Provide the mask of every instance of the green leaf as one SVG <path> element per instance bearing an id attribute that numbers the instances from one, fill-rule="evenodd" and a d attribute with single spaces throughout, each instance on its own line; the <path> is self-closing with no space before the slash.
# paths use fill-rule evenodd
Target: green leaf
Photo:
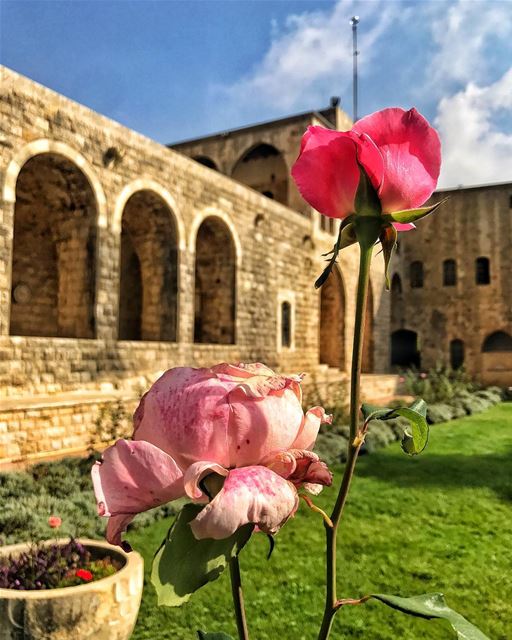
<path id="1" fill-rule="evenodd" d="M 369 597 L 374 598 L 395 609 L 407 614 L 426 619 L 443 619 L 449 622 L 455 631 L 459 640 L 490 640 L 488 637 L 461 615 L 448 607 L 442 593 L 430 593 L 407 598 L 383 594 L 375 594 Z"/>
<path id="2" fill-rule="evenodd" d="M 446 202 L 449 198 L 448 197 L 435 204 L 430 206 L 414 209 L 399 211 L 383 215 L 384 220 L 388 222 L 412 223 L 425 217 L 436 211 L 440 206 Z"/>
<path id="3" fill-rule="evenodd" d="M 398 231 L 391 225 L 385 227 L 381 229 L 380 237 L 385 265 L 385 278 L 386 290 L 390 290 L 389 266 L 392 255 L 397 243 Z"/>
<path id="4" fill-rule="evenodd" d="M 194 592 L 209 582 L 218 578 L 231 558 L 235 557 L 248 541 L 254 528 L 253 524 L 246 524 L 228 538 L 221 540 L 208 539 L 198 540 L 194 537 L 189 523 L 196 517 L 203 507 L 202 505 L 188 504 L 181 510 L 153 560 L 151 579 L 157 593 L 159 605 L 179 606 L 186 602 Z"/>
<path id="5" fill-rule="evenodd" d="M 222 632 L 212 633 L 207 633 L 198 629 L 198 636 L 199 640 L 235 640 L 230 636 Z"/>
<path id="6" fill-rule="evenodd" d="M 387 420 L 400 416 L 406 418 L 409 422 L 410 430 L 405 430 L 401 445 L 404 452 L 410 455 L 416 455 L 425 449 L 428 439 L 429 430 L 426 418 L 427 408 L 426 404 L 422 399 L 418 399 L 409 407 L 401 407 L 392 409 L 385 407 L 379 407 L 367 404 L 363 404 L 361 408 L 366 424 L 371 420 Z"/>

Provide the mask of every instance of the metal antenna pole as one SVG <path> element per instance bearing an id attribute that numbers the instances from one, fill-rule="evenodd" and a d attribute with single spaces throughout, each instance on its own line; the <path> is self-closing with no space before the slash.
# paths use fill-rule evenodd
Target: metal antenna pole
<path id="1" fill-rule="evenodd" d="M 352 27 L 353 43 L 353 120 L 355 124 L 358 118 L 358 84 L 357 61 L 357 57 L 359 53 L 357 49 L 357 26 L 359 22 L 359 16 L 353 16 L 350 21 Z"/>

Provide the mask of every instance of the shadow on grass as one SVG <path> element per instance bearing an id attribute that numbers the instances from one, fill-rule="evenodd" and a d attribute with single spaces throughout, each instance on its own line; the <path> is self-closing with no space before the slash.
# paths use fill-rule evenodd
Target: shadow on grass
<path id="1" fill-rule="evenodd" d="M 400 486 L 416 487 L 463 488 L 488 488 L 494 491 L 501 500 L 512 501 L 512 448 L 507 452 L 498 454 L 478 455 L 449 454 L 443 455 L 426 453 L 415 458 L 382 455 L 376 454 L 361 459 L 358 466 L 358 474 L 362 477 L 373 478 Z"/>

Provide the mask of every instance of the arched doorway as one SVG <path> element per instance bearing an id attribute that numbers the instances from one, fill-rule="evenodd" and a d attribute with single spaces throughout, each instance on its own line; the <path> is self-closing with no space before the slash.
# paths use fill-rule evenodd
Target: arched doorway
<path id="1" fill-rule="evenodd" d="M 416 332 L 405 329 L 401 329 L 391 333 L 391 365 L 398 367 L 405 368 L 413 366 L 419 368 L 421 364 L 421 359 L 418 344 L 418 336 Z"/>
<path id="2" fill-rule="evenodd" d="M 453 339 L 450 343 L 450 365 L 453 370 L 459 369 L 463 366 L 465 357 L 465 353 L 464 342 L 459 339 Z"/>
<path id="3" fill-rule="evenodd" d="M 175 341 L 177 332 L 178 253 L 177 231 L 172 212 L 160 196 L 149 190 L 142 190 L 133 194 L 127 201 L 123 211 L 121 229 L 120 280 L 119 313 L 119 340 L 136 340 Z"/>
<path id="4" fill-rule="evenodd" d="M 361 369 L 362 373 L 373 373 L 374 369 L 374 306 L 371 280 L 368 285 L 368 290 L 367 303 L 365 317 L 365 329 L 363 345 Z"/>
<path id="5" fill-rule="evenodd" d="M 343 281 L 339 268 L 335 267 L 321 288 L 320 301 L 320 363 L 343 370 L 345 369 L 345 297 Z"/>
<path id="6" fill-rule="evenodd" d="M 45 153 L 29 158 L 20 171 L 16 183 L 12 269 L 12 287 L 10 317 L 10 335 L 89 338 L 95 337 L 95 317 L 94 313 L 95 293 L 97 203 L 89 181 L 83 173 L 73 162 L 57 153 Z"/>
<path id="7" fill-rule="evenodd" d="M 268 144 L 258 144 L 243 154 L 236 164 L 232 172 L 233 179 L 243 183 L 266 196 L 283 204 L 288 204 L 288 168 L 281 152 L 273 146 Z"/>
<path id="8" fill-rule="evenodd" d="M 215 217 L 208 217 L 202 223 L 197 232 L 195 255 L 195 301 L 194 324 L 194 342 L 200 343 L 223 344 L 235 344 L 236 270 L 236 251 L 234 242 L 229 229 L 223 221 Z"/>
<path id="9" fill-rule="evenodd" d="M 512 387 L 512 336 L 507 332 L 500 330 L 488 335 L 482 345 L 483 368 L 482 377 L 483 382 L 487 384 L 494 384 L 505 387 Z"/>

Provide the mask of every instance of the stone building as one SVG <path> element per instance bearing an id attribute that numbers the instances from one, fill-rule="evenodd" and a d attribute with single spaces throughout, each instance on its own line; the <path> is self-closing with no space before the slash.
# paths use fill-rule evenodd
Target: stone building
<path id="1" fill-rule="evenodd" d="M 512 387 L 512 182 L 500 184 L 440 190 L 432 196 L 431 203 L 450 197 L 434 215 L 421 220 L 416 231 L 400 235 L 399 251 L 395 258 L 392 280 L 391 345 L 391 364 L 395 366 L 415 365 L 427 369 L 439 362 L 449 363 L 454 369 L 463 365 L 470 374 L 485 383 Z"/>
<path id="2" fill-rule="evenodd" d="M 321 255 L 332 248 L 335 229 L 301 201 L 288 175 L 302 134 L 309 123 L 346 129 L 351 123 L 336 107 L 167 148 L 6 68 L 1 68 L 0 123 L 0 462 L 74 452 L 84 449 L 98 408 L 120 398 L 133 404 L 141 391 L 165 369 L 178 365 L 206 366 L 221 361 L 262 361 L 279 370 L 308 372 L 310 389 L 326 395 L 345 381 L 353 327 L 358 248 L 343 251 L 338 269 L 319 293 L 312 284 L 324 265 Z M 367 397 L 386 396 L 392 392 L 397 378 L 389 375 L 389 295 L 383 292 L 383 267 L 381 255 L 373 261 L 365 361 Z"/>

